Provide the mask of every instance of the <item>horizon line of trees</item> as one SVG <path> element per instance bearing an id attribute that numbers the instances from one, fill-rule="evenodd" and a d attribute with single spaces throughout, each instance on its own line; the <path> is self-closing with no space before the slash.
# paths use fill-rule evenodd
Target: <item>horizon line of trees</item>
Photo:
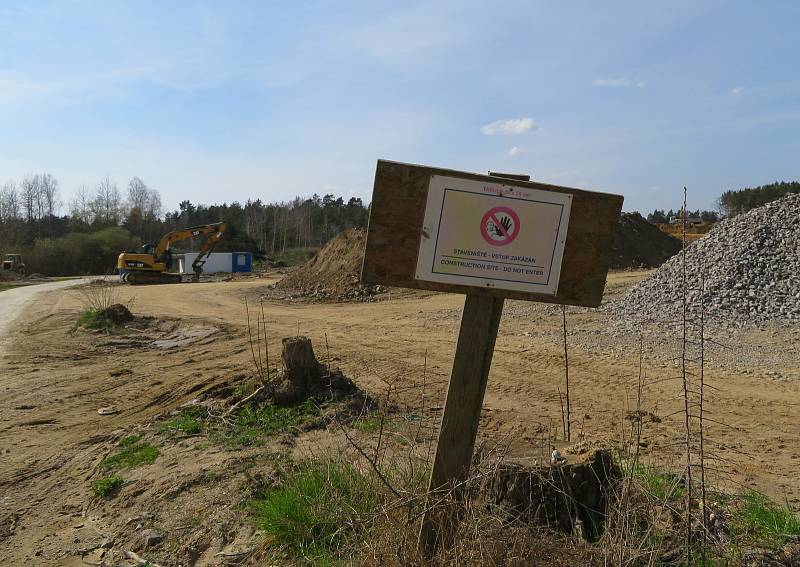
<path id="1" fill-rule="evenodd" d="M 794 181 L 789 182 L 782 181 L 756 187 L 725 191 L 718 200 L 718 206 L 725 216 L 734 216 L 761 206 L 790 194 L 800 194 L 800 182 Z"/>
<path id="2" fill-rule="evenodd" d="M 800 194 L 800 181 L 781 181 L 757 187 L 726 191 L 717 199 L 716 210 L 708 211 L 689 211 L 689 217 L 698 217 L 707 222 L 717 222 L 722 218 L 735 216 L 765 205 L 789 194 Z M 682 208 L 677 211 L 671 209 L 667 211 L 656 209 L 646 216 L 647 220 L 654 223 L 668 223 L 671 218 L 677 218 L 681 213 Z"/>
<path id="3" fill-rule="evenodd" d="M 367 226 L 368 210 L 360 198 L 344 199 L 331 194 L 271 203 L 266 203 L 260 199 L 211 205 L 195 204 L 188 200 L 182 201 L 176 210 L 164 212 L 160 194 L 137 177 L 130 179 L 124 194 L 117 183 L 105 176 L 91 191 L 83 184 L 67 204 L 67 214 L 61 214 L 64 204 L 60 196 L 58 181 L 51 175 L 44 173 L 25 177 L 20 182 L 8 181 L 0 187 L 0 253 L 18 252 L 24 255 L 30 270 L 49 275 L 61 275 L 97 272 L 98 266 L 106 266 L 105 272 L 114 267 L 116 257 L 122 250 L 136 248 L 147 242 L 155 243 L 167 232 L 185 227 L 222 221 L 227 223 L 226 234 L 217 247 L 217 251 L 250 251 L 257 257 L 271 256 L 293 247 L 320 247 L 345 229 Z M 176 250 L 191 250 L 191 242 L 177 243 Z"/>

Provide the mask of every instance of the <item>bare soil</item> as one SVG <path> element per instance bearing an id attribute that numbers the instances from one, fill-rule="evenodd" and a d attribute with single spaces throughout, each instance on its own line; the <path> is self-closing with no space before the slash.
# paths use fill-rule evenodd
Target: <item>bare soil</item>
<path id="1" fill-rule="evenodd" d="M 0 366 L 0 557 L 10 565 L 132 565 L 120 555 L 126 548 L 163 565 L 229 565 L 240 551 L 264 545 L 261 537 L 249 527 L 243 507 L 254 479 L 268 478 L 275 453 L 288 447 L 294 457 L 348 449 L 334 430 L 315 430 L 293 438 L 275 438 L 275 446 L 232 450 L 196 436 L 167 437 L 158 433 L 154 423 L 204 392 L 241 383 L 253 374 L 242 298 L 256 303 L 270 280 L 257 280 L 120 288 L 119 301 L 129 305 L 140 323 L 123 335 L 69 331 L 82 305 L 77 290 L 43 292 L 18 321 L 17 332 L 4 344 Z M 277 356 L 283 336 L 309 335 L 322 362 L 330 361 L 367 392 L 380 396 L 389 381 L 398 384 L 397 411 L 411 419 L 439 415 L 451 363 L 464 296 L 412 292 L 375 303 L 298 304 L 272 300 L 264 304 L 270 348 Z M 706 368 L 707 377 L 718 385 L 707 405 L 717 423 L 707 423 L 707 433 L 721 462 L 711 479 L 733 489 L 756 488 L 800 510 L 800 430 L 800 380 L 767 380 L 764 360 L 741 357 Z M 527 463 L 544 458 L 542 443 L 561 428 L 559 388 L 564 380 L 560 309 L 508 301 L 499 334 L 479 430 L 481 441 L 506 445 L 515 461 Z M 613 346 L 576 340 L 569 353 L 575 441 L 554 440 L 569 460 L 595 446 L 618 446 L 630 425 L 639 366 L 639 340 L 635 335 L 620 335 Z M 679 385 L 673 380 L 677 366 L 654 352 L 645 352 L 642 410 L 659 419 L 646 419 L 642 450 L 646 458 L 678 468 L 682 449 Z M 91 482 L 100 477 L 99 463 L 131 432 L 160 449 L 156 462 L 125 472 L 126 483 L 116 498 L 106 500 L 92 494 Z M 570 337 L 609 333 L 609 314 L 591 309 L 569 312 Z M 618 272 L 609 276 L 608 295 L 619 294 L 647 272 Z M 142 529 L 157 529 L 166 540 L 152 550 L 143 544 Z M 796 328 L 770 329 L 770 340 L 791 344 Z M 800 367 L 798 352 L 788 352 L 775 370 Z M 765 339 L 753 330 L 751 344 L 736 345 L 737 349 L 757 349 Z M 98 415 L 100 407 L 117 407 L 118 414 Z"/>

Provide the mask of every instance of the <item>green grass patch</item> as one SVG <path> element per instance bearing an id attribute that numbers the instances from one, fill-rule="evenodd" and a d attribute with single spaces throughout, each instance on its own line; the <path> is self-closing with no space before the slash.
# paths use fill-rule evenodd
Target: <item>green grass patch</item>
<path id="1" fill-rule="evenodd" d="M 73 331 L 82 328 L 92 330 L 114 331 L 120 328 L 114 321 L 102 315 L 101 310 L 87 308 L 80 313 L 73 327 Z"/>
<path id="2" fill-rule="evenodd" d="M 95 495 L 102 497 L 109 497 L 113 495 L 121 488 L 124 483 L 124 479 L 117 475 L 110 475 L 92 482 L 91 487 Z"/>
<path id="3" fill-rule="evenodd" d="M 376 510 L 378 493 L 371 478 L 358 471 L 351 464 L 338 462 L 313 462 L 300 465 L 286 473 L 279 486 L 265 491 L 252 501 L 252 514 L 255 525 L 262 530 L 279 546 L 287 549 L 299 556 L 310 559 L 314 565 L 335 564 L 344 554 L 348 544 L 355 543 L 362 538 Z"/>
<path id="4" fill-rule="evenodd" d="M 353 428 L 366 433 L 374 433 L 379 431 L 381 424 L 381 414 L 377 411 L 371 411 L 359 417 L 355 420 L 352 423 Z"/>
<path id="5" fill-rule="evenodd" d="M 313 400 L 309 399 L 297 405 L 284 407 L 271 405 L 257 407 L 252 404 L 248 404 L 236 410 L 232 416 L 232 425 L 225 428 L 221 431 L 227 441 L 235 445 L 246 446 L 262 445 L 264 437 L 288 431 L 305 423 L 311 418 L 319 415 L 319 410 Z"/>
<path id="6" fill-rule="evenodd" d="M 658 502 L 665 502 L 678 499 L 684 499 L 686 492 L 680 481 L 672 474 L 654 465 L 637 464 L 633 472 L 634 477 L 646 495 L 652 500 Z M 626 463 L 622 463 L 622 467 L 626 474 L 630 474 L 630 468 Z"/>
<path id="7" fill-rule="evenodd" d="M 195 405 L 194 407 L 186 408 L 180 411 L 179 415 L 172 419 L 158 425 L 157 430 L 160 433 L 172 434 L 177 433 L 182 433 L 188 435 L 196 435 L 202 433 L 204 429 L 204 423 L 202 419 L 206 414 L 205 409 Z"/>
<path id="8" fill-rule="evenodd" d="M 157 447 L 144 443 L 138 443 L 140 437 L 136 436 L 129 436 L 122 440 L 119 445 L 121 450 L 103 460 L 100 465 L 102 469 L 106 470 L 127 469 L 134 468 L 141 465 L 152 463 L 159 456 L 159 451 Z"/>
<path id="9" fill-rule="evenodd" d="M 751 490 L 741 497 L 738 503 L 734 504 L 733 516 L 731 520 L 731 531 L 738 539 L 742 539 L 756 546 L 771 548 L 777 547 L 786 542 L 789 537 L 800 535 L 800 519 L 794 513 L 787 503 L 782 505 L 771 500 L 763 494 Z"/>

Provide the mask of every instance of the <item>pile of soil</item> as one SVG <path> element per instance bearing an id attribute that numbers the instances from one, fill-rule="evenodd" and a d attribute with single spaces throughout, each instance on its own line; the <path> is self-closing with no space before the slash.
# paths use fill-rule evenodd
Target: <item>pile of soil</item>
<path id="1" fill-rule="evenodd" d="M 637 212 L 622 213 L 613 241 L 610 265 L 610 269 L 647 268 L 657 268 L 680 251 L 682 246 L 681 241 L 662 231 L 654 224 L 650 223 Z"/>
<path id="2" fill-rule="evenodd" d="M 356 228 L 343 232 L 332 240 L 315 256 L 303 265 L 290 273 L 276 284 L 275 288 L 291 291 L 303 296 L 326 300 L 365 299 L 387 290 L 381 286 L 366 286 L 359 283 L 363 255 L 366 239 L 366 231 Z"/>

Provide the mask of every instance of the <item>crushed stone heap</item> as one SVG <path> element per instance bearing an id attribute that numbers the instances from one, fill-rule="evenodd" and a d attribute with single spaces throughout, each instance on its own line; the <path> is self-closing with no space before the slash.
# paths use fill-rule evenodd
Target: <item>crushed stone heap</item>
<path id="1" fill-rule="evenodd" d="M 643 218 L 638 212 L 622 213 L 613 241 L 610 264 L 610 269 L 643 268 L 653 268 L 658 267 L 681 250 L 681 241 L 660 230 L 657 226 Z"/>
<path id="2" fill-rule="evenodd" d="M 775 321 L 800 321 L 800 195 L 790 195 L 764 206 L 719 223 L 703 238 L 688 246 L 686 252 L 687 294 L 691 316 L 696 317 L 702 300 L 707 318 L 729 324 L 739 325 Z M 679 253 L 618 300 L 607 305 L 606 309 L 622 317 L 671 321 L 680 321 L 682 313 L 682 253 Z M 701 272 L 705 280 L 705 291 L 701 293 Z"/>

